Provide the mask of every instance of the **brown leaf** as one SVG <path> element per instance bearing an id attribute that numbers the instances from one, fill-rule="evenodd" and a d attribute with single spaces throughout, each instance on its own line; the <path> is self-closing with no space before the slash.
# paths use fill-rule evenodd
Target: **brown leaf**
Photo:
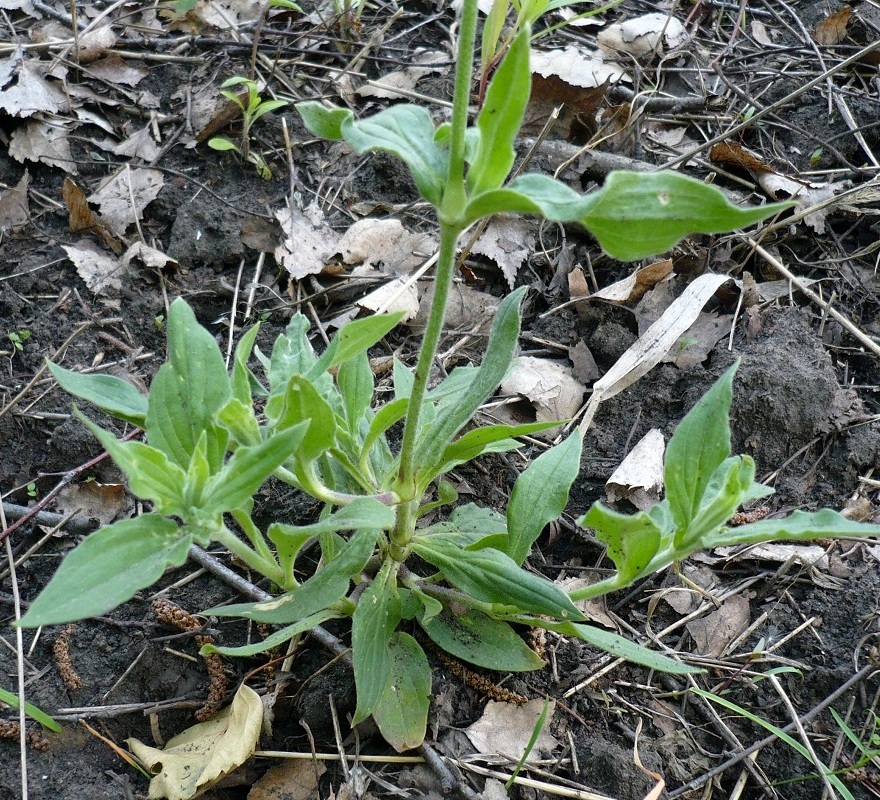
<path id="1" fill-rule="evenodd" d="M 818 44 L 825 45 L 834 45 L 839 44 L 845 40 L 847 36 L 847 24 L 853 12 L 851 7 L 847 5 L 839 10 L 831 14 L 818 24 L 813 33 L 813 38 Z"/>
<path id="2" fill-rule="evenodd" d="M 533 76 L 532 89 L 523 127 L 523 133 L 529 135 L 539 134 L 558 107 L 562 107 L 558 117 L 552 124 L 549 135 L 576 143 L 585 143 L 597 129 L 595 115 L 602 106 L 611 83 L 607 81 L 598 86 L 586 87 L 571 84 L 561 77 L 552 73 L 544 76 L 535 72 Z"/>
<path id="3" fill-rule="evenodd" d="M 16 228 L 22 227 L 28 223 L 30 219 L 28 201 L 28 192 L 29 174 L 27 169 L 17 185 L 0 193 L 0 232 Z"/>
<path id="4" fill-rule="evenodd" d="M 83 232 L 99 235 L 105 243 L 116 255 L 120 255 L 123 249 L 121 243 L 113 237 L 102 223 L 97 215 L 89 206 L 84 192 L 71 178 L 66 178 L 62 187 L 62 197 L 69 210 L 69 227 L 72 232 Z"/>
<path id="5" fill-rule="evenodd" d="M 771 173 L 775 171 L 763 162 L 759 157 L 732 140 L 715 144 L 710 151 L 710 160 L 714 163 L 747 170 L 754 173 Z"/>

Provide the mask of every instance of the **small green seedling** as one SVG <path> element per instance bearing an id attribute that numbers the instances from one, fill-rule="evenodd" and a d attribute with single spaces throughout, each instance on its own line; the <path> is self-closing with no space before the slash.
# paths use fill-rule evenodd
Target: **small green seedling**
<path id="1" fill-rule="evenodd" d="M 31 336 L 31 332 L 28 330 L 22 330 L 20 331 L 14 331 L 8 334 L 7 336 L 16 352 L 22 352 L 24 349 L 24 344 Z"/>
<path id="2" fill-rule="evenodd" d="M 181 298 L 171 304 L 167 322 L 168 358 L 152 381 L 148 398 L 117 377 L 78 374 L 52 364 L 51 372 L 65 390 L 146 431 L 146 442 L 122 441 L 79 414 L 127 476 L 131 490 L 152 505 L 151 512 L 101 528 L 70 553 L 20 623 L 31 628 L 104 614 L 185 561 L 191 545 L 221 545 L 279 589 L 270 600 L 209 608 L 205 614 L 238 617 L 276 627 L 266 639 L 241 647 L 205 646 L 204 651 L 253 657 L 331 619 L 349 619 L 357 703 L 353 723 L 372 717 L 387 740 L 401 752 L 423 742 L 430 703 L 431 670 L 417 633 L 449 653 L 483 668 L 511 672 L 539 669 L 543 664 L 513 626 L 539 627 L 581 639 L 636 663 L 682 675 L 695 669 L 588 623 L 574 601 L 619 589 L 704 547 L 777 538 L 880 535 L 880 526 L 858 525 L 829 510 L 729 529 L 725 524 L 740 504 L 770 492 L 754 482 L 754 463 L 746 456 L 731 457 L 728 416 L 734 368 L 729 369 L 679 426 L 666 451 L 666 500 L 650 511 L 627 517 L 596 503 L 582 519 L 606 545 L 616 574 L 570 596 L 550 579 L 522 567 L 544 527 L 562 513 L 580 466 L 582 439 L 579 430 L 535 459 L 516 481 L 506 511 L 460 504 L 445 474 L 483 454 L 520 448 L 518 438 L 557 426 L 557 422 L 472 427 L 473 416 L 499 385 L 515 361 L 525 288 L 518 289 L 499 303 L 481 366 L 458 367 L 430 390 L 429 379 L 442 334 L 460 234 L 479 219 L 499 213 L 535 213 L 555 222 L 583 224 L 611 257 L 631 261 L 667 250 L 689 232 L 713 233 L 751 225 L 791 205 L 739 208 L 715 188 L 675 173 L 613 173 L 602 188 L 585 196 L 549 176 L 525 174 L 507 181 L 514 162 L 514 144 L 530 94 L 530 26 L 523 26 L 494 75 L 474 126 L 467 127 L 477 21 L 477 0 L 464 0 L 452 122 L 438 128 L 427 109 L 399 104 L 361 121 L 349 111 L 310 102 L 296 107 L 312 134 L 345 141 L 357 152 L 385 151 L 406 162 L 422 195 L 437 211 L 440 235 L 434 298 L 414 371 L 395 361 L 392 398 L 377 404 L 367 351 L 398 325 L 400 314 L 379 315 L 346 323 L 319 356 L 309 344 L 307 318 L 295 315 L 268 355 L 255 348 L 256 326 L 242 336 L 229 371 L 216 340 Z M 276 520 L 261 528 L 252 517 L 255 496 L 271 476 L 299 489 L 324 504 L 318 520 L 304 526 Z M 301 555 L 310 544 L 319 548 L 321 569 L 309 575 Z M 385 434 L 403 420 L 400 446 Z M 429 510 L 435 521 L 420 525 Z"/>
<path id="3" fill-rule="evenodd" d="M 28 702 L 25 702 L 25 714 L 38 723 L 45 729 L 57 733 L 62 730 L 61 726 L 50 716 L 37 707 Z M 16 709 L 20 708 L 18 695 L 0 688 L 0 702 Z"/>
<path id="4" fill-rule="evenodd" d="M 234 151 L 247 161 L 254 164 L 260 177 L 269 180 L 271 176 L 271 172 L 263 156 L 251 149 L 250 132 L 256 121 L 266 114 L 287 105 L 287 101 L 278 99 L 265 100 L 261 97 L 255 81 L 239 76 L 227 79 L 221 86 L 221 94 L 231 101 L 241 110 L 243 123 L 239 145 L 225 137 L 213 137 L 207 142 L 210 148 L 220 151 Z M 231 87 L 242 86 L 246 89 L 247 95 L 244 103 Z"/>

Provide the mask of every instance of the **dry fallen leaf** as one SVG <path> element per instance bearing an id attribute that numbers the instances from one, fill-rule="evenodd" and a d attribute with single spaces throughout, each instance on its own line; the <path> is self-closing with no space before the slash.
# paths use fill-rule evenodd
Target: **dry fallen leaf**
<path id="1" fill-rule="evenodd" d="M 28 196 L 29 174 L 26 169 L 17 185 L 0 192 L 0 232 L 22 227 L 30 221 Z"/>
<path id="2" fill-rule="evenodd" d="M 658 56 L 682 46 L 688 41 L 688 35 L 682 21 L 665 13 L 654 12 L 608 26 L 597 34 L 597 43 L 605 53 L 612 56 L 618 53 L 628 54 L 638 59 L 648 56 Z"/>
<path id="3" fill-rule="evenodd" d="M 848 34 L 847 29 L 848 22 L 853 12 L 852 8 L 848 4 L 837 11 L 831 14 L 819 23 L 814 30 L 813 34 L 813 38 L 818 44 L 825 45 L 834 45 L 839 44 L 845 40 Z"/>
<path id="4" fill-rule="evenodd" d="M 81 232 L 95 234 L 101 237 L 105 244 L 118 256 L 122 251 L 122 246 L 111 234 L 97 215 L 89 206 L 85 194 L 81 188 L 69 178 L 65 178 L 62 188 L 62 197 L 69 210 L 69 216 L 68 225 L 71 231 L 77 233 Z"/>
<path id="5" fill-rule="evenodd" d="M 119 56 L 114 54 L 93 63 L 88 68 L 88 73 L 103 81 L 130 86 L 135 86 L 149 74 L 147 67 L 135 67 L 130 65 Z"/>
<path id="6" fill-rule="evenodd" d="M 620 64 L 605 61 L 601 52 L 591 53 L 570 45 L 564 49 L 549 51 L 533 50 L 529 59 L 532 72 L 545 78 L 555 75 L 571 86 L 586 88 L 594 88 L 620 81 L 631 81 L 631 78 Z"/>
<path id="7" fill-rule="evenodd" d="M 94 481 L 66 485 L 55 498 L 55 505 L 59 513 L 66 514 L 79 510 L 80 516 L 98 519 L 102 525 L 108 525 L 118 517 L 128 504 L 125 484 L 105 484 Z"/>
<path id="8" fill-rule="evenodd" d="M 653 428 L 638 442 L 614 471 L 605 484 L 607 498 L 610 504 L 625 498 L 640 510 L 647 510 L 658 503 L 663 488 L 665 443 L 663 435 L 659 429 Z"/>
<path id="9" fill-rule="evenodd" d="M 651 289 L 670 274 L 673 268 L 672 259 L 665 260 L 648 265 L 635 271 L 627 277 L 608 286 L 590 295 L 590 299 L 599 299 L 619 303 L 636 303 Z"/>
<path id="10" fill-rule="evenodd" d="M 521 759 L 531 738 L 543 710 L 545 701 L 539 697 L 523 705 L 501 702 L 489 701 L 481 718 L 463 731 L 479 753 L 486 755 L 501 755 L 509 758 L 515 763 Z M 548 731 L 556 703 L 551 701 L 547 721 L 527 759 L 526 764 L 534 763 L 557 747 L 559 743 Z"/>
<path id="11" fill-rule="evenodd" d="M 772 46 L 775 44 L 765 24 L 762 22 L 753 19 L 750 24 L 750 28 L 751 34 L 757 43 L 766 46 Z"/>
<path id="12" fill-rule="evenodd" d="M 47 122 L 41 119 L 33 119 L 12 131 L 8 154 L 20 162 L 35 161 L 60 168 L 71 174 L 77 174 L 78 170 L 73 158 L 67 138 L 68 132 L 61 121 Z"/>
<path id="13" fill-rule="evenodd" d="M 686 628 L 696 642 L 696 653 L 713 658 L 722 656 L 730 643 L 734 641 L 748 626 L 750 619 L 749 600 L 741 594 L 735 594 L 724 601 L 717 610 L 706 616 L 688 622 Z"/>
<path id="14" fill-rule="evenodd" d="M 67 107 L 67 103 L 64 93 L 55 85 L 48 82 L 44 75 L 45 65 L 36 60 L 27 59 L 19 46 L 9 58 L 0 61 L 0 109 L 13 116 L 28 117 L 40 112 L 55 113 Z"/>
<path id="15" fill-rule="evenodd" d="M 403 69 L 387 73 L 369 84 L 359 87 L 355 93 L 361 96 L 384 98 L 399 98 L 401 94 L 411 92 L 422 77 L 433 72 L 447 72 L 451 64 L 448 54 L 440 51 L 419 48 L 407 58 L 410 65 Z"/>
<path id="16" fill-rule="evenodd" d="M 153 169 L 132 169 L 126 165 L 118 170 L 115 174 L 103 183 L 99 189 L 88 198 L 89 202 L 96 203 L 100 207 L 101 220 L 114 235 L 122 237 L 129 226 L 134 225 L 140 218 L 146 206 L 156 198 L 165 182 L 161 171 Z"/>
<path id="17" fill-rule="evenodd" d="M 258 780 L 253 784 L 247 796 L 247 800 L 311 800 L 320 796 L 318 792 L 318 781 L 326 770 L 323 762 L 315 760 L 283 759 L 280 764 L 271 768 Z"/>
<path id="18" fill-rule="evenodd" d="M 108 289 L 117 290 L 121 289 L 123 276 L 127 271 L 118 258 L 99 248 L 89 240 L 84 240 L 73 246 L 61 245 L 76 268 L 78 273 L 90 290 L 97 294 L 105 293 Z"/>
<path id="19" fill-rule="evenodd" d="M 326 223 L 322 212 L 315 203 L 301 212 L 288 206 L 276 212 L 276 216 L 281 226 L 284 238 L 275 250 L 275 258 L 288 272 L 292 280 L 299 280 L 311 274 L 319 274 L 324 270 L 327 259 L 338 249 L 337 244 L 339 237 Z"/>
<path id="20" fill-rule="evenodd" d="M 231 705 L 206 722 L 197 724 L 171 739 L 164 749 L 153 748 L 133 738 L 126 740 L 131 751 L 154 775 L 150 783 L 149 796 L 152 800 L 188 800 L 201 794 L 247 760 L 256 748 L 260 733 L 263 711 L 261 699 L 253 689 L 243 684 L 236 693 Z"/>
<path id="21" fill-rule="evenodd" d="M 148 124 L 128 137 L 125 141 L 121 142 L 113 148 L 112 152 L 116 155 L 124 156 L 130 158 L 138 158 L 148 163 L 159 155 L 161 149 L 154 140 L 151 125 Z"/>
<path id="22" fill-rule="evenodd" d="M 529 219 L 498 215 L 492 218 L 481 236 L 472 247 L 472 252 L 490 258 L 499 266 L 511 289 L 513 289 L 516 276 L 521 266 L 527 261 L 535 246 L 535 223 Z"/>
<path id="23" fill-rule="evenodd" d="M 534 410 L 536 421 L 565 421 L 575 416 L 581 405 L 586 388 L 575 378 L 570 367 L 552 360 L 532 357 L 521 357 L 516 360 L 511 371 L 501 384 L 500 391 L 506 395 L 518 395 L 528 400 Z M 555 432 L 551 430 L 536 435 L 552 438 Z"/>
<path id="24" fill-rule="evenodd" d="M 335 246 L 335 252 L 341 254 L 344 264 L 362 264 L 366 266 L 382 266 L 385 274 L 405 275 L 422 264 L 429 255 L 436 250 L 436 240 L 430 235 L 407 231 L 399 220 L 393 219 L 365 219 L 356 221 L 339 239 Z"/>
<path id="25" fill-rule="evenodd" d="M 418 288 L 416 282 L 409 282 L 403 278 L 397 278 L 384 284 L 358 301 L 357 306 L 376 312 L 380 311 L 391 313 L 404 312 L 401 323 L 406 323 L 418 314 L 419 308 Z"/>
<path id="26" fill-rule="evenodd" d="M 157 249 L 149 246 L 139 241 L 131 245 L 121 258 L 122 264 L 127 268 L 133 260 L 136 260 L 148 268 L 161 269 L 169 266 L 178 267 L 179 263 L 174 259 Z"/>

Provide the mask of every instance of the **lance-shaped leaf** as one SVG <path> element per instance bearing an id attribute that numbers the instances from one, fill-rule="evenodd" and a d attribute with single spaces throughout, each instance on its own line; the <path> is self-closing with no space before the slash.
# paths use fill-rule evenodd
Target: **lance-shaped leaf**
<path id="1" fill-rule="evenodd" d="M 638 664 L 666 673 L 682 675 L 699 673 L 703 670 L 681 663 L 661 654 L 655 652 L 616 634 L 590 625 L 573 623 L 558 629 L 564 632 L 570 632 L 587 642 L 613 655 Z"/>
<path id="2" fill-rule="evenodd" d="M 300 462 L 309 462 L 319 457 L 335 444 L 337 426 L 334 411 L 312 382 L 302 375 L 294 375 L 290 380 L 283 398 L 282 410 L 277 422 L 277 429 L 286 429 L 307 420 L 310 424 L 296 451 L 295 456 Z"/>
<path id="3" fill-rule="evenodd" d="M 348 322 L 337 333 L 308 375 L 314 381 L 320 373 L 345 362 L 366 350 L 378 342 L 399 323 L 404 314 L 400 313 L 376 315 Z"/>
<path id="4" fill-rule="evenodd" d="M 526 613 L 551 616 L 557 619 L 584 619 L 563 590 L 546 579 L 521 569 L 509 556 L 494 549 L 462 550 L 456 535 L 439 534 L 424 537 L 417 535 L 412 544 L 413 551 L 440 570 L 452 585 L 482 602 L 490 603 L 508 611 L 517 610 Z"/>
<path id="5" fill-rule="evenodd" d="M 280 646 L 299 634 L 306 632 L 331 619 L 340 618 L 342 615 L 332 610 L 323 610 L 272 633 L 264 639 L 260 639 L 252 644 L 239 646 L 221 646 L 213 644 L 205 645 L 199 650 L 201 656 L 217 653 L 232 657 L 251 657 Z"/>
<path id="6" fill-rule="evenodd" d="M 139 427 L 144 427 L 148 406 L 147 397 L 141 394 L 134 385 L 115 376 L 102 374 L 98 375 L 87 375 L 69 370 L 50 362 L 48 366 L 53 376 L 65 391 L 93 404 L 110 415 Z"/>
<path id="7" fill-rule="evenodd" d="M 67 555 L 49 583 L 38 596 L 20 622 L 22 627 L 38 627 L 43 625 L 58 624 L 105 614 L 160 578 L 167 566 L 180 566 L 186 559 L 193 537 L 181 531 L 173 520 L 154 514 L 119 521 L 92 534 Z"/>
<path id="8" fill-rule="evenodd" d="M 519 130 L 531 90 L 531 74 L 529 60 L 531 29 L 525 25 L 512 43 L 501 64 L 493 76 L 488 88 L 483 106 L 477 119 L 477 128 L 480 134 L 477 150 L 467 176 L 467 185 L 469 193 L 476 194 L 499 188 L 509 173 L 515 158 L 514 142 Z"/>
<path id="9" fill-rule="evenodd" d="M 513 489 L 507 511 L 507 521 L 508 537 L 505 551 L 518 564 L 522 564 L 528 555 L 534 542 L 549 522 L 558 519 L 568 501 L 569 490 L 580 470 L 580 459 L 582 447 L 582 437 L 579 431 L 575 431 L 565 440 L 544 453 L 534 460 L 518 478 Z"/>
<path id="10" fill-rule="evenodd" d="M 389 640 L 390 670 L 388 681 L 373 709 L 373 717 L 383 736 L 399 753 L 419 746 L 424 741 L 429 706 L 432 678 L 430 666 L 423 650 L 413 637 L 406 633 L 395 632 Z"/>

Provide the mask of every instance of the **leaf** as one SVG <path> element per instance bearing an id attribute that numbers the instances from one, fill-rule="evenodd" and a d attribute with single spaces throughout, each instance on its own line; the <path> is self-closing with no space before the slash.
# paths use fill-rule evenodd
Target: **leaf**
<path id="1" fill-rule="evenodd" d="M 677 549 L 690 540 L 698 541 L 705 535 L 716 531 L 732 517 L 740 505 L 746 501 L 748 490 L 753 486 L 758 486 L 769 493 L 773 491 L 754 483 L 755 467 L 754 462 L 750 456 L 736 456 L 725 459 L 712 475 L 701 501 L 696 517 L 689 522 L 686 530 L 676 532 L 674 544 Z"/>
<path id="2" fill-rule="evenodd" d="M 526 287 L 521 287 L 506 297 L 500 305 L 493 321 L 489 342 L 481 365 L 455 404 L 447 407 L 434 423 L 421 432 L 416 448 L 415 464 L 435 464 L 452 438 L 472 417 L 481 404 L 495 391 L 509 369 L 515 353 L 520 327 L 520 314 L 519 309 Z M 422 480 L 429 482 L 434 475 L 422 475 Z"/>
<path id="3" fill-rule="evenodd" d="M 186 469 L 202 431 L 209 431 L 208 458 L 212 471 L 219 467 L 225 452 L 225 437 L 214 422 L 214 416 L 229 398 L 230 386 L 223 357 L 213 336 L 198 323 L 193 312 L 183 299 L 179 298 L 171 304 L 168 322 L 168 361 L 160 367 L 152 382 L 145 426 L 150 444 L 166 453 L 174 462 Z"/>
<path id="4" fill-rule="evenodd" d="M 62 728 L 53 718 L 30 703 L 25 701 L 25 713 L 32 719 L 37 722 L 43 727 L 54 732 L 61 732 Z M 17 710 L 19 707 L 19 699 L 18 695 L 0 688 L 0 701 Z"/>
<path id="5" fill-rule="evenodd" d="M 329 108 L 318 102 L 310 101 L 296 104 L 295 107 L 307 129 L 317 137 L 330 140 L 339 140 L 343 139 L 342 126 L 343 120 L 349 119 L 353 113 L 347 109 L 337 108 Z"/>
<path id="6" fill-rule="evenodd" d="M 728 416 L 732 398 L 732 383 L 738 365 L 738 361 L 722 375 L 709 390 L 693 407 L 679 424 L 669 442 L 666 450 L 664 475 L 667 497 L 676 527 L 684 532 L 699 512 L 702 500 L 713 474 L 729 455 L 731 448 L 731 436 Z"/>
<path id="7" fill-rule="evenodd" d="M 307 431 L 308 422 L 301 423 L 274 434 L 263 443 L 253 446 L 244 446 L 238 448 L 221 471 L 210 479 L 205 491 L 201 506 L 208 513 L 232 511 L 250 499 L 276 468 L 293 455 Z"/>
<path id="8" fill-rule="evenodd" d="M 395 575 L 396 564 L 387 559 L 373 582 L 360 597 L 352 619 L 352 656 L 357 694 L 357 705 L 352 724 L 357 725 L 369 716 L 378 702 L 393 672 L 388 644 L 401 618 L 400 599 L 397 593 Z"/>
<path id="9" fill-rule="evenodd" d="M 534 460 L 516 480 L 507 509 L 508 540 L 506 552 L 519 566 L 525 561 L 533 544 L 548 523 L 558 518 L 567 505 L 569 491 L 580 470 L 580 459 L 582 447 L 582 437 L 579 431 L 575 431 L 565 440 L 544 453 Z"/>
<path id="10" fill-rule="evenodd" d="M 352 578 L 363 570 L 373 553 L 377 535 L 377 530 L 361 530 L 347 542 L 339 554 L 300 586 L 278 597 L 258 602 L 215 607 L 204 613 L 219 616 L 238 616 L 260 622 L 275 624 L 290 624 L 324 610 L 345 596 Z"/>
<path id="11" fill-rule="evenodd" d="M 95 405 L 110 415 L 139 427 L 144 427 L 148 406 L 147 398 L 132 384 L 113 375 L 86 375 L 69 370 L 48 361 L 48 366 L 53 376 L 65 391 Z"/>
<path id="12" fill-rule="evenodd" d="M 332 610 L 325 609 L 302 619 L 295 623 L 272 633 L 264 639 L 260 639 L 253 644 L 233 647 L 210 644 L 204 645 L 200 650 L 200 655 L 207 655 L 215 653 L 232 657 L 251 657 L 280 646 L 299 634 L 306 632 L 331 619 L 340 618 L 340 614 Z"/>
<path id="13" fill-rule="evenodd" d="M 271 393 L 275 394 L 284 390 L 293 376 L 298 374 L 307 375 L 317 362 L 313 349 L 306 336 L 309 326 L 308 320 L 301 314 L 297 313 L 291 319 L 282 335 L 276 339 L 267 370 Z"/>
<path id="14" fill-rule="evenodd" d="M 530 27 L 526 24 L 512 42 L 505 57 L 493 76 L 486 93 L 484 104 L 477 119 L 476 125 L 480 135 L 476 154 L 467 175 L 467 185 L 469 193 L 476 194 L 500 187 L 513 165 L 515 157 L 514 141 L 519 131 L 531 89 L 531 71 L 529 67 L 530 40 L 531 34 Z"/>
<path id="15" fill-rule="evenodd" d="M 367 354 L 363 352 L 341 364 L 337 374 L 337 381 L 342 398 L 349 432 L 353 435 L 359 434 L 359 422 L 366 416 L 372 401 L 374 390 L 374 379 Z"/>
<path id="16" fill-rule="evenodd" d="M 439 569 L 452 585 L 480 601 L 527 613 L 550 616 L 557 619 L 583 619 L 581 614 L 562 590 L 544 578 L 521 569 L 509 556 L 494 549 L 463 550 L 452 535 L 439 534 L 426 537 L 417 536 L 411 544 L 414 552 Z"/>
<path id="17" fill-rule="evenodd" d="M 559 743 L 546 729 L 539 729 L 539 720 L 546 715 L 546 704 L 544 698 L 537 698 L 522 705 L 506 702 L 489 701 L 481 718 L 468 727 L 464 732 L 478 752 L 487 756 L 503 755 L 515 762 L 525 757 L 525 763 L 536 766 L 542 757 L 555 749 Z M 535 752 L 529 753 L 529 745 L 534 735 L 536 741 L 531 745 Z M 535 736 L 536 728 L 540 732 Z"/>
<path id="18" fill-rule="evenodd" d="M 184 488 L 188 474 L 171 460 L 161 451 L 143 443 L 134 441 L 124 442 L 117 440 L 113 434 L 104 430 L 77 411 L 77 415 L 95 436 L 127 477 L 131 491 L 140 498 L 153 501 L 156 512 L 164 514 L 179 514 L 185 510 Z"/>
<path id="19" fill-rule="evenodd" d="M 49 583 L 38 596 L 20 622 L 21 627 L 36 627 L 73 621 L 104 614 L 131 598 L 139 590 L 152 584 L 161 577 L 167 566 L 181 566 L 186 559 L 193 537 L 182 532 L 173 520 L 154 514 L 146 514 L 139 517 L 120 521 L 91 534 L 67 555 Z"/>
<path id="20" fill-rule="evenodd" d="M 390 657 L 390 673 L 387 683 L 373 709 L 373 717 L 383 736 L 399 753 L 420 746 L 425 736 L 432 679 L 430 666 L 423 650 L 411 635 L 397 631 L 391 636 L 388 646 Z"/>
<path id="21" fill-rule="evenodd" d="M 149 797 L 173 800 L 188 800 L 204 792 L 250 758 L 258 743 L 263 719 L 263 707 L 260 695 L 243 683 L 239 688 L 230 706 L 224 709 L 209 721 L 195 725 L 168 741 L 164 749 L 152 748 L 133 738 L 125 740 L 131 751 L 154 775 L 150 783 Z"/>
<path id="22" fill-rule="evenodd" d="M 461 464 L 466 463 L 489 451 L 493 444 L 510 441 L 515 437 L 532 435 L 558 426 L 557 422 L 537 422 L 518 425 L 508 425 L 504 424 L 483 426 L 467 432 L 446 447 L 437 466 L 433 467 L 429 470 L 436 475 L 442 474 Z M 506 450 L 521 446 L 519 442 L 513 441 L 511 445 L 504 448 Z"/>
<path id="23" fill-rule="evenodd" d="M 481 667 L 502 672 L 517 672 L 541 669 L 544 665 L 543 661 L 506 622 L 495 620 L 480 611 L 472 609 L 460 615 L 445 612 L 420 621 L 422 627 L 434 643 L 451 655 Z"/>
<path id="24" fill-rule="evenodd" d="M 300 445 L 293 454 L 299 462 L 310 462 L 317 458 L 333 446 L 336 441 L 336 419 L 333 410 L 312 382 L 302 375 L 295 375 L 290 379 L 283 401 L 282 412 L 276 423 L 276 427 L 281 430 L 295 426 L 306 420 L 310 423 Z"/>
<path id="25" fill-rule="evenodd" d="M 376 315 L 348 322 L 340 329 L 324 353 L 307 375 L 314 381 L 320 373 L 345 362 L 363 352 L 378 342 L 400 322 L 403 314 L 399 313 Z"/>
<path id="26" fill-rule="evenodd" d="M 684 664 L 651 650 L 611 632 L 589 625 L 572 623 L 566 626 L 564 630 L 613 655 L 634 663 L 642 665 L 652 669 L 671 674 L 685 675 L 701 673 L 700 669 Z"/>

